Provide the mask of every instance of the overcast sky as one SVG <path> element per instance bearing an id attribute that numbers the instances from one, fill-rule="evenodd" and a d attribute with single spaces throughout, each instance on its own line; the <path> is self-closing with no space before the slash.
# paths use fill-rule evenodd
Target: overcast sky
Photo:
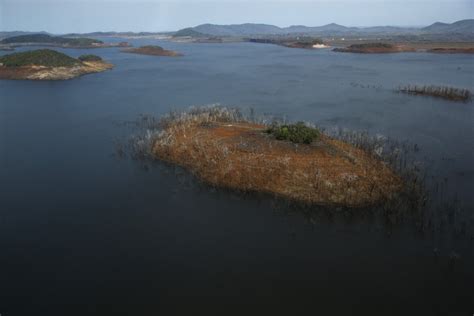
<path id="1" fill-rule="evenodd" d="M 47 0 L 0 0 L 0 31 L 22 30 L 27 31 L 46 31 L 56 33 L 103 31 L 170 31 L 203 23 L 232 24 L 251 22 L 272 24 L 280 26 L 297 25 L 317 26 L 332 23 L 336 23 L 351 26 L 396 25 L 403 26 L 417 26 L 428 25 L 436 21 L 449 22 L 474 17 L 474 0 L 312 0 L 301 1 L 281 0 L 228 0 L 210 1 L 188 0 Z"/>

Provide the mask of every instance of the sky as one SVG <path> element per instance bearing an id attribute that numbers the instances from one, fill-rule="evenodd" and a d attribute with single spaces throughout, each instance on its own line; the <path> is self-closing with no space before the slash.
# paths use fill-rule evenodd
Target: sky
<path id="1" fill-rule="evenodd" d="M 281 27 L 295 25 L 317 26 L 332 23 L 336 23 L 348 26 L 368 26 L 383 25 L 406 26 L 425 26 L 438 21 L 450 23 L 458 20 L 474 18 L 474 0 L 295 0 L 216 0 L 210 1 L 192 0 L 38 0 L 0 0 L 0 31 L 45 31 L 57 34 L 75 32 L 112 31 L 172 31 L 205 23 L 223 24 L 256 23 L 274 24 Z"/>

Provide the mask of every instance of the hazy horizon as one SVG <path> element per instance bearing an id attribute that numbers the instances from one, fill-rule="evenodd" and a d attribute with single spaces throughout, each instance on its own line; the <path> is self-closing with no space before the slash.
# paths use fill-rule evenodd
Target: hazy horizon
<path id="1" fill-rule="evenodd" d="M 217 24 L 231 24 L 254 23 L 268 24 L 284 27 L 295 25 L 318 26 L 335 23 L 347 26 L 367 27 L 372 26 L 401 26 L 405 27 L 426 26 L 436 22 L 451 23 L 460 20 L 474 18 L 474 3 L 469 0 L 423 0 L 413 1 L 405 0 L 387 1 L 367 0 L 362 2 L 355 0 L 327 1 L 268 1 L 262 0 L 246 1 L 208 1 L 186 0 L 164 1 L 153 0 L 143 1 L 121 0 L 36 0 L 1 0 L 0 5 L 0 31 L 28 31 L 35 32 L 44 31 L 52 33 L 82 33 L 98 31 L 110 31 L 157 32 L 173 31 L 206 23 Z"/>

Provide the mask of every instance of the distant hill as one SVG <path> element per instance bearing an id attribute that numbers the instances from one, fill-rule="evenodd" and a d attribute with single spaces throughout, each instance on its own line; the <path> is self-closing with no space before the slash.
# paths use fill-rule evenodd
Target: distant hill
<path id="1" fill-rule="evenodd" d="M 360 33 L 361 32 L 372 34 L 404 34 L 417 33 L 420 31 L 418 28 L 408 27 L 385 26 L 384 26 L 376 26 L 372 27 L 367 27 L 359 29 Z"/>
<path id="2" fill-rule="evenodd" d="M 102 44 L 103 42 L 95 39 L 85 38 L 69 38 L 57 36 L 51 36 L 47 34 L 30 34 L 26 35 L 22 35 L 10 37 L 4 39 L 0 41 L 1 44 L 8 44 L 12 45 L 16 44 L 37 43 L 53 44 L 73 46 L 90 46 L 94 44 Z"/>
<path id="3" fill-rule="evenodd" d="M 169 33 L 171 32 L 120 32 L 110 31 L 106 32 L 98 31 L 99 32 L 81 33 L 71 33 L 60 35 L 63 37 L 73 38 L 80 37 L 125 37 L 146 36 L 151 36 L 164 35 Z"/>
<path id="4" fill-rule="evenodd" d="M 321 26 L 311 27 L 301 25 L 297 25 L 281 28 L 277 26 L 265 24 L 255 24 L 251 23 L 228 25 L 204 24 L 194 27 L 181 30 L 175 33 L 175 36 L 184 36 L 201 37 L 204 35 L 210 36 L 233 37 L 241 37 L 263 35 L 303 35 L 326 36 L 337 36 L 346 35 L 357 36 L 380 35 L 404 35 L 435 34 L 445 34 L 449 33 L 466 34 L 469 36 L 474 33 L 474 20 L 462 20 L 451 24 L 441 23 L 438 22 L 430 26 L 424 28 L 385 26 L 363 27 L 348 27 L 333 23 Z"/>
<path id="5" fill-rule="evenodd" d="M 452 24 L 437 22 L 427 27 L 420 29 L 424 32 L 429 33 L 448 33 L 459 34 L 474 33 L 474 19 L 468 19 L 466 20 L 462 20 L 452 23 Z"/>
<path id="6" fill-rule="evenodd" d="M 276 26 L 264 24 L 244 23 L 246 24 L 228 25 L 202 24 L 193 28 L 192 29 L 200 33 L 205 34 L 216 36 L 244 36 L 260 34 L 282 34 L 282 29 Z"/>
<path id="7" fill-rule="evenodd" d="M 356 27 L 348 27 L 338 24 L 333 23 L 318 27 L 296 26 L 292 26 L 282 29 L 284 33 L 291 34 L 297 33 L 304 34 L 329 35 L 359 34 L 369 33 L 370 34 L 383 34 L 387 33 L 402 34 L 413 32 L 418 30 L 417 29 L 404 27 L 384 26 L 366 27 L 362 28 Z"/>
<path id="8" fill-rule="evenodd" d="M 40 34 L 47 34 L 49 33 L 43 32 L 34 32 L 16 31 L 11 31 L 1 32 L 0 30 L 0 40 L 5 38 L 17 36 L 23 35 Z"/>
<path id="9" fill-rule="evenodd" d="M 338 34 L 344 33 L 353 32 L 358 30 L 358 28 L 352 27 L 346 27 L 335 23 L 331 23 L 323 26 L 313 27 L 301 26 L 291 26 L 286 28 L 282 28 L 283 33 L 290 34 L 296 34 L 294 33 L 303 34 L 321 34 L 325 33 Z"/>
<path id="10" fill-rule="evenodd" d="M 289 27 L 281 28 L 273 25 L 245 23 L 247 24 L 227 25 L 203 24 L 192 28 L 188 28 L 178 31 L 174 36 L 179 36 L 184 30 L 191 35 L 188 36 L 193 36 L 191 32 L 192 31 L 198 32 L 202 37 L 202 33 L 209 36 L 244 36 L 267 35 L 342 35 L 346 34 L 383 33 L 391 32 L 402 33 L 406 33 L 413 30 L 408 28 L 384 26 L 382 27 L 360 28 L 354 27 L 348 27 L 333 23 L 321 26 L 311 27 L 300 25 L 294 25 Z"/>
<path id="11" fill-rule="evenodd" d="M 175 33 L 173 36 L 178 37 L 192 37 L 196 38 L 203 37 L 207 37 L 208 35 L 202 33 L 192 28 L 184 28 L 186 29 L 182 29 Z"/>

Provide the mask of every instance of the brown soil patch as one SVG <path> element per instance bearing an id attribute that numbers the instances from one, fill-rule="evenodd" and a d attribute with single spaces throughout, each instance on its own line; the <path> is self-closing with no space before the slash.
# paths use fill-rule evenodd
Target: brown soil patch
<path id="1" fill-rule="evenodd" d="M 402 181 L 383 163 L 371 155 L 346 143 L 324 136 L 310 145 L 300 144 L 277 140 L 265 132 L 265 126 L 244 122 L 238 123 L 216 122 L 171 123 L 154 143 L 152 152 L 156 158 L 177 164 L 190 170 L 200 178 L 213 185 L 247 191 L 267 192 L 283 197 L 312 204 L 358 207 L 374 204 L 392 197 L 402 188 Z"/>

